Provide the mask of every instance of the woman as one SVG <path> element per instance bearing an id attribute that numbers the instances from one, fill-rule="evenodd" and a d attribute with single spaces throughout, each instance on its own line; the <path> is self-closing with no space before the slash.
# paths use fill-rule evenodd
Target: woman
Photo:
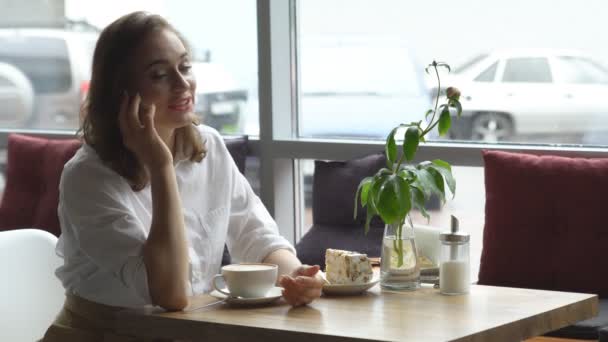
<path id="1" fill-rule="evenodd" d="M 92 340 L 114 336 L 111 323 L 113 313 L 120 308 L 135 308 L 150 304 L 158 305 L 168 310 L 181 310 L 187 307 L 189 296 L 209 292 L 211 277 L 219 271 L 223 247 L 226 242 L 233 258 L 239 261 L 279 264 L 279 283 L 284 289 L 284 299 L 293 306 L 304 305 L 319 297 L 322 285 L 318 266 L 302 266 L 289 243 L 279 235 L 276 225 L 232 160 L 219 134 L 208 126 L 197 126 L 193 111 L 196 83 L 191 70 L 191 54 L 182 36 L 160 16 L 136 12 L 122 17 L 107 27 L 101 34 L 94 53 L 92 78 L 87 104 L 84 109 L 82 132 L 85 144 L 66 165 L 61 178 L 59 212 L 62 232 L 57 249 L 66 262 L 56 272 L 66 289 L 66 302 L 56 321 L 47 332 L 44 341 Z"/>

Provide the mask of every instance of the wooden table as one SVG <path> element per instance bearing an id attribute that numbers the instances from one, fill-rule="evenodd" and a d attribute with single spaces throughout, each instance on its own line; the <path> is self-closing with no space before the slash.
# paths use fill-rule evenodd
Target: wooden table
<path id="1" fill-rule="evenodd" d="M 340 341 L 519 341 L 548 332 L 597 315 L 598 300 L 596 295 L 473 285 L 470 294 L 459 296 L 443 296 L 435 289 L 427 287 L 411 292 L 394 292 L 382 291 L 378 285 L 363 295 L 350 297 L 322 297 L 306 307 L 292 308 L 283 301 L 260 307 L 235 307 L 224 303 L 208 306 L 199 310 L 169 313 L 149 312 L 128 312 L 119 324 L 119 331 L 143 337 L 186 338 L 196 341 L 273 341 L 278 340 L 291 342 Z M 209 296 L 201 296 L 194 300 L 192 307 L 198 307 L 218 300 Z"/>

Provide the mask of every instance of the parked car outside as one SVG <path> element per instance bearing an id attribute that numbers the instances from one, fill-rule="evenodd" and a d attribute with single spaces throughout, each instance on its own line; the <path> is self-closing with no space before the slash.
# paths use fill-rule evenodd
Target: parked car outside
<path id="1" fill-rule="evenodd" d="M 542 135 L 583 134 L 600 131 L 608 132 L 608 104 L 605 100 L 608 95 L 608 69 L 594 59 L 580 52 L 550 49 L 507 49 L 477 56 L 446 78 L 444 84 L 458 87 L 462 92 L 461 100 L 464 111 L 461 118 L 453 121 L 454 125 L 450 133 L 452 138 L 486 141 L 510 140 L 518 136 Z M 436 87 L 431 93 L 437 94 Z"/>
<path id="2" fill-rule="evenodd" d="M 97 32 L 83 32 L 57 28 L 1 28 L 0 33 L 0 62 L 11 64 L 18 68 L 29 78 L 34 90 L 34 111 L 31 118 L 24 127 L 40 129 L 74 129 L 78 127 L 78 122 L 80 106 L 89 89 L 92 56 L 98 35 Z"/>
<path id="3" fill-rule="evenodd" d="M 247 90 L 240 86 L 231 74 L 224 68 L 222 64 L 214 62 L 192 62 L 192 69 L 197 81 L 197 85 L 195 107 L 195 112 L 201 119 L 203 123 L 212 127 L 223 133 L 228 133 L 241 132 L 244 125 L 244 119 L 243 112 L 248 98 L 248 94 Z"/>
<path id="4" fill-rule="evenodd" d="M 0 127 L 21 128 L 27 126 L 31 119 L 33 110 L 34 92 L 32 85 L 26 75 L 13 65 L 5 63 L 0 63 Z"/>

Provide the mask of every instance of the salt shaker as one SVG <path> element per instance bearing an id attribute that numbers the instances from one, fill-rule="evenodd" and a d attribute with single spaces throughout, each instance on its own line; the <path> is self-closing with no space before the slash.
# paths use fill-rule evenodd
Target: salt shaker
<path id="1" fill-rule="evenodd" d="M 451 231 L 442 232 L 440 235 L 441 246 L 440 265 L 440 293 L 447 295 L 456 295 L 468 293 L 470 288 L 470 274 L 469 242 L 470 238 L 469 233 L 459 231 L 459 226 L 458 219 L 452 215 L 451 218 Z"/>

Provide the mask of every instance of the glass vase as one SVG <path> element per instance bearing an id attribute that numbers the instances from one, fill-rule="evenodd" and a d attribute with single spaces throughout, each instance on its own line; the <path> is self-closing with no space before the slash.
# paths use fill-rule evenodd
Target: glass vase
<path id="1" fill-rule="evenodd" d="M 413 226 L 409 220 L 410 224 L 387 224 L 384 231 L 381 261 L 381 274 L 380 283 L 382 288 L 393 290 L 414 290 L 420 288 L 420 270 L 414 236 Z"/>

